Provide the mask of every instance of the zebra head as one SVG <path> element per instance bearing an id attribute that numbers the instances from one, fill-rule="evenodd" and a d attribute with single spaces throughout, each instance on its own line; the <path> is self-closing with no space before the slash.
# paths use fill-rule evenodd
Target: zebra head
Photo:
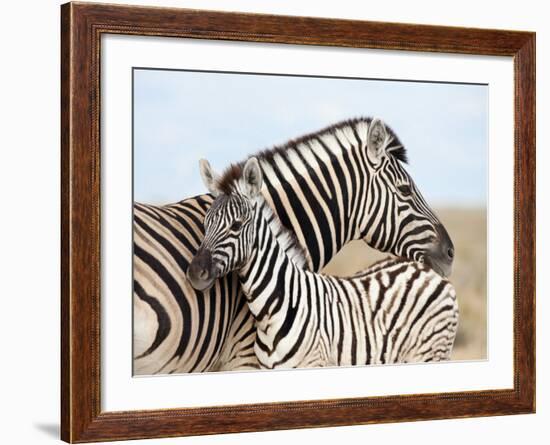
<path id="1" fill-rule="evenodd" d="M 200 164 L 202 178 L 210 192 L 216 197 L 205 217 L 204 223 L 205 231 L 205 237 L 196 254 L 189 266 L 187 276 L 192 286 L 198 290 L 206 290 L 211 287 L 216 279 L 242 267 L 247 261 L 249 257 L 257 235 L 254 230 L 254 217 L 256 213 L 256 204 L 255 199 L 259 194 L 263 182 L 261 169 L 256 158 L 250 158 L 242 169 L 237 166 L 233 166 L 227 171 L 222 179 L 214 173 L 207 161 L 201 160 Z"/>
<path id="2" fill-rule="evenodd" d="M 373 248 L 425 263 L 443 276 L 450 276 L 454 255 L 454 246 L 445 228 L 423 198 L 419 190 L 401 163 L 407 162 L 405 150 L 393 132 L 387 130 L 383 122 L 374 118 L 368 127 L 366 141 L 366 163 L 370 172 L 369 186 L 365 217 L 361 225 L 361 238 Z"/>

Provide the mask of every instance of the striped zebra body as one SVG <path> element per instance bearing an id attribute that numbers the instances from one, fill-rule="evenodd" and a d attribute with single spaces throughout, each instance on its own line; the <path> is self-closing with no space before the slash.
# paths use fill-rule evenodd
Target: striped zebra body
<path id="1" fill-rule="evenodd" d="M 223 274 L 238 271 L 242 288 L 256 322 L 257 333 L 255 351 L 262 368 L 312 367 L 388 363 L 437 361 L 449 359 L 458 323 L 458 308 L 454 289 L 450 283 L 425 264 L 405 259 L 388 259 L 350 278 L 338 278 L 313 272 L 304 268 L 306 261 L 303 251 L 294 238 L 280 223 L 259 192 L 247 183 L 247 170 L 258 169 L 252 176 L 261 177 L 257 162 L 248 162 L 242 177 L 231 194 L 220 194 L 205 217 L 206 235 L 198 252 L 210 252 L 213 267 Z M 203 283 L 194 276 L 192 263 L 189 278 L 193 285 L 200 288 Z"/>
<path id="2" fill-rule="evenodd" d="M 261 286 L 248 295 L 252 312 L 258 319 L 255 352 L 262 368 L 272 369 L 277 368 L 315 367 L 440 361 L 449 359 L 456 334 L 458 319 L 458 307 L 454 290 L 451 284 L 428 267 L 417 262 L 399 259 L 391 262 L 376 272 L 367 270 L 352 278 L 338 278 L 295 269 L 293 274 L 282 269 L 273 271 L 275 275 L 287 274 L 287 281 L 284 285 L 294 289 L 294 295 L 276 297 Z M 256 285 L 251 276 L 243 285 L 246 293 Z M 277 312 L 271 312 L 266 303 L 281 309 Z M 317 292 L 306 296 L 313 289 Z"/>
<path id="3" fill-rule="evenodd" d="M 379 122 L 366 118 L 343 122 L 262 153 L 258 157 L 264 180 L 263 196 L 284 226 L 296 235 L 299 244 L 305 248 L 308 269 L 319 271 L 351 239 L 362 239 L 374 248 L 400 256 L 426 262 L 444 274 L 449 274 L 452 261 L 445 253 L 452 250 L 452 244 L 444 228 L 427 205 L 401 163 L 405 158 L 404 150 L 396 135 Z M 230 275 L 219 278 L 208 293 L 203 294 L 192 289 L 184 274 L 203 237 L 202 220 L 213 199 L 208 194 L 172 205 L 156 207 L 136 204 L 135 233 L 134 245 L 140 247 L 135 251 L 134 302 L 134 374 L 144 374 L 242 369 L 255 366 L 251 351 L 254 334 L 253 323 L 238 283 Z M 200 165 L 208 189 L 216 188 L 221 178 L 213 176 L 205 164 Z M 237 177 L 243 163 L 233 169 Z M 146 216 L 142 216 L 141 207 L 150 210 Z M 162 273 L 157 272 L 158 263 L 163 264 Z"/>
<path id="4" fill-rule="evenodd" d="M 253 350 L 255 335 L 254 322 L 235 276 L 231 274 L 218 281 L 209 292 L 204 293 L 194 290 L 186 278 L 185 273 L 204 236 L 203 222 L 205 213 L 213 201 L 212 195 L 203 195 L 166 206 L 134 204 L 134 374 L 145 374 L 213 371 L 220 369 L 221 364 L 231 369 L 253 369 L 258 367 Z"/>
<path id="5" fill-rule="evenodd" d="M 259 224 L 253 229 L 260 234 L 245 267 L 240 270 L 241 285 L 256 321 L 257 333 L 255 352 L 261 366 L 266 369 L 422 362 L 448 360 L 454 343 L 458 321 L 458 307 L 454 289 L 450 283 L 424 264 L 404 259 L 390 259 L 348 278 L 333 277 L 305 270 L 282 249 L 272 230 Z M 256 264 L 273 264 L 267 271 L 256 268 Z"/>

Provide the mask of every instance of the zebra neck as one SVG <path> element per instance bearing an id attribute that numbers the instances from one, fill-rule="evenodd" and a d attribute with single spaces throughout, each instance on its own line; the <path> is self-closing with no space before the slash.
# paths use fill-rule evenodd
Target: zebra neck
<path id="1" fill-rule="evenodd" d="M 251 254 L 247 262 L 239 271 L 241 285 L 248 302 L 251 311 L 257 320 L 263 318 L 265 309 L 273 304 L 267 302 L 274 302 L 280 298 L 284 298 L 284 277 L 291 268 L 303 268 L 306 260 L 302 250 L 291 233 L 282 226 L 267 204 L 262 200 L 257 203 L 253 229 L 257 235 L 251 250 Z"/>
<path id="2" fill-rule="evenodd" d="M 353 239 L 361 238 L 367 206 L 367 199 L 371 173 L 364 147 L 366 143 L 367 123 L 361 120 L 313 135 L 305 140 L 290 144 L 283 150 L 268 157 L 260 158 L 260 163 L 264 176 L 264 196 L 284 225 L 295 233 L 300 243 L 306 248 L 310 255 L 310 270 L 320 271 L 346 243 Z"/>

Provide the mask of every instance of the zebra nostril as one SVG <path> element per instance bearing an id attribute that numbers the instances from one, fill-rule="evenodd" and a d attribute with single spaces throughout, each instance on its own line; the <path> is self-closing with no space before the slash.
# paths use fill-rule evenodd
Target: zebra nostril
<path id="1" fill-rule="evenodd" d="M 209 274 L 207 270 L 206 269 L 202 269 L 198 274 L 200 279 L 203 280 L 207 280 L 209 278 Z"/>
<path id="2" fill-rule="evenodd" d="M 452 259 L 454 258 L 454 250 L 453 248 L 449 248 L 447 252 L 449 258 Z"/>

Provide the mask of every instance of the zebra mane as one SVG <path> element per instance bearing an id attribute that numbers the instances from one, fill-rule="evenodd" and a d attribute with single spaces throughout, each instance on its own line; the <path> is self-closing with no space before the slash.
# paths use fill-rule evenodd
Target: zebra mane
<path id="1" fill-rule="evenodd" d="M 280 220 L 265 200 L 261 194 L 255 199 L 259 210 L 268 223 L 272 232 L 275 237 L 277 242 L 291 261 L 297 266 L 302 269 L 309 269 L 311 262 L 309 254 L 303 246 L 299 242 L 294 232 L 284 227 Z"/>
<path id="2" fill-rule="evenodd" d="M 292 139 L 281 145 L 276 145 L 271 148 L 262 150 L 249 156 L 243 161 L 236 164 L 231 164 L 218 179 L 216 184 L 219 190 L 223 193 L 229 194 L 235 190 L 237 181 L 242 177 L 242 171 L 248 159 L 255 156 L 261 164 L 263 160 L 271 165 L 275 165 L 274 158 L 278 155 L 285 157 L 289 150 L 298 150 L 301 144 L 324 135 L 329 134 L 333 135 L 338 131 L 347 128 L 351 128 L 359 139 L 357 128 L 362 124 L 370 125 L 372 121 L 372 117 L 358 117 L 339 122 L 312 133 L 307 134 L 297 138 Z M 406 150 L 393 130 L 384 123 L 387 132 L 389 141 L 386 152 L 402 163 L 408 163 L 408 159 Z"/>
<path id="3" fill-rule="evenodd" d="M 255 154 L 251 155 L 244 161 L 238 164 L 243 167 L 247 159 L 253 156 L 257 158 L 260 162 L 265 161 L 271 164 L 276 155 L 280 155 L 284 157 L 286 153 L 289 149 L 297 150 L 300 145 L 311 140 L 327 134 L 333 135 L 340 130 L 350 127 L 359 138 L 357 128 L 363 123 L 368 128 L 373 119 L 372 117 L 357 117 L 338 122 L 314 132 L 306 134 L 297 138 L 291 139 L 281 145 L 276 145 L 270 148 L 262 150 Z M 384 123 L 389 138 L 390 144 L 386 149 L 388 153 L 398 160 L 404 163 L 408 163 L 408 159 L 406 150 L 393 130 L 388 125 Z"/>
<path id="4" fill-rule="evenodd" d="M 216 183 L 217 189 L 221 192 L 227 195 L 231 194 L 235 190 L 238 180 L 242 177 L 242 173 L 244 164 L 231 164 L 222 174 L 217 180 Z"/>

